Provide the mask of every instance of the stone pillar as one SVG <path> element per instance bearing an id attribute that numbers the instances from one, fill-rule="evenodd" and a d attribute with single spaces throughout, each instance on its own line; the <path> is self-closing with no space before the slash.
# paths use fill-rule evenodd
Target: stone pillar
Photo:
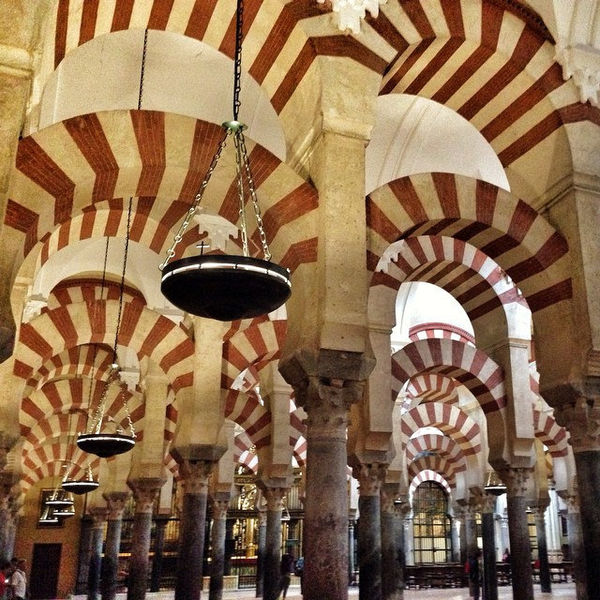
<path id="1" fill-rule="evenodd" d="M 162 569 L 164 545 L 165 530 L 169 520 L 169 516 L 156 516 L 155 522 L 154 554 L 152 564 L 150 588 L 150 592 L 158 592 L 160 589 L 160 585 L 162 573 Z"/>
<path id="2" fill-rule="evenodd" d="M 283 502 L 287 489 L 285 488 L 266 487 L 262 491 L 267 502 L 266 519 L 266 538 L 264 560 L 264 587 L 263 592 L 265 600 L 277 600 L 280 590 L 281 535 L 281 518 L 283 507 Z"/>
<path id="3" fill-rule="evenodd" d="M 461 559 L 460 542 L 460 528 L 461 522 L 459 518 L 454 514 L 452 518 L 451 540 L 452 546 L 452 562 L 459 563 Z"/>
<path id="4" fill-rule="evenodd" d="M 12 548 L 10 545 L 11 532 L 10 530 L 13 522 L 13 518 L 11 508 L 11 492 L 12 482 L 10 485 L 4 485 L 3 480 L 0 484 L 0 560 L 4 561 L 12 559 Z"/>
<path id="5" fill-rule="evenodd" d="M 514 600 L 533 600 L 533 577 L 527 515 L 528 498 L 527 493 L 532 484 L 533 468 L 509 468 L 498 471 L 507 488 L 507 508 L 511 556 L 512 587 Z"/>
<path id="6" fill-rule="evenodd" d="M 382 565 L 380 493 L 381 485 L 385 477 L 386 466 L 378 463 L 362 464 L 354 468 L 354 476 L 360 483 L 358 534 L 359 589 L 359 600 L 381 600 L 382 595 L 381 582 L 381 571 Z"/>
<path id="7" fill-rule="evenodd" d="M 266 542 L 267 520 L 266 510 L 258 508 L 258 524 L 257 547 L 257 559 L 256 582 L 256 589 L 255 596 L 259 598 L 263 597 L 264 587 L 264 577 L 265 555 Z"/>
<path id="8" fill-rule="evenodd" d="M 348 534 L 347 529 L 348 511 L 346 432 L 350 405 L 362 398 L 365 383 L 355 380 L 328 379 L 311 376 L 303 380 L 303 385 L 295 385 L 296 397 L 308 416 L 306 420 L 307 453 L 304 546 L 305 563 L 303 588 L 305 600 L 346 600 L 348 593 Z M 344 359 L 335 353 L 335 357 L 328 355 L 321 360 L 335 362 L 335 358 Z"/>
<path id="9" fill-rule="evenodd" d="M 465 524 L 466 516 L 464 507 L 457 504 L 454 507 L 455 518 L 457 522 L 458 550 L 459 556 L 459 561 L 461 565 L 464 565 L 467 560 L 467 540 L 465 528 Z"/>
<path id="10" fill-rule="evenodd" d="M 81 595 L 86 593 L 89 576 L 89 572 L 92 538 L 92 527 L 93 521 L 91 516 L 83 515 L 81 521 L 81 527 L 79 543 L 79 552 L 77 578 L 75 589 L 76 594 Z"/>
<path id="11" fill-rule="evenodd" d="M 226 529 L 227 511 L 229 503 L 230 495 L 225 493 L 217 493 L 212 499 L 212 513 L 211 546 L 212 550 L 211 561 L 210 583 L 209 600 L 221 600 L 223 595 L 223 585 Z"/>
<path id="12" fill-rule="evenodd" d="M 466 547 L 467 557 L 477 550 L 477 529 L 476 516 L 477 508 L 471 505 L 464 508 L 464 528 Z"/>
<path id="13" fill-rule="evenodd" d="M 180 463 L 179 469 L 183 479 L 183 506 L 181 514 L 176 588 L 175 589 L 175 600 L 199 600 L 201 592 L 203 573 L 203 561 L 205 537 L 205 529 L 208 489 L 208 480 L 215 462 L 207 460 L 201 460 L 195 461 L 185 460 Z"/>
<path id="14" fill-rule="evenodd" d="M 382 599 L 387 600 L 402 600 L 404 587 L 403 570 L 403 505 L 396 504 L 397 492 L 398 488 L 397 484 L 383 484 L 381 492 L 381 581 Z"/>
<path id="15" fill-rule="evenodd" d="M 579 498 L 575 495 L 563 495 L 563 499 L 567 506 L 567 523 L 569 544 L 573 565 L 573 576 L 575 580 L 576 592 L 576 596 L 577 600 L 588 600 L 586 580 L 587 571 L 586 566 L 586 558 L 583 543 L 579 505 Z"/>
<path id="16" fill-rule="evenodd" d="M 108 511 L 107 515 L 108 519 L 106 537 L 104 556 L 102 560 L 101 575 L 101 592 L 102 600 L 114 600 L 116 596 L 118 569 L 118 561 L 121 538 L 122 518 L 126 502 L 129 496 L 129 492 L 111 492 L 104 495 L 107 505 Z"/>
<path id="17" fill-rule="evenodd" d="M 404 519 L 404 565 L 415 565 L 414 554 L 414 521 L 410 505 L 408 505 L 408 511 Z"/>
<path id="18" fill-rule="evenodd" d="M 157 478 L 140 478 L 135 480 L 129 480 L 128 485 L 132 489 L 135 502 L 134 516 L 131 541 L 131 553 L 129 565 L 127 600 L 145 600 L 148 583 L 149 559 L 153 506 L 164 480 Z"/>
<path id="19" fill-rule="evenodd" d="M 227 519 L 226 522 L 225 552 L 224 559 L 224 575 L 229 576 L 231 573 L 231 558 L 234 553 L 235 543 L 233 535 L 234 519 Z"/>
<path id="20" fill-rule="evenodd" d="M 551 577 L 548 557 L 546 533 L 545 514 L 549 501 L 543 502 L 538 501 L 534 509 L 537 541 L 538 543 L 538 556 L 540 567 L 540 581 L 542 593 L 551 593 Z"/>
<path id="21" fill-rule="evenodd" d="M 351 585 L 356 582 L 354 576 L 355 566 L 355 520 L 351 517 L 348 522 L 348 572 L 349 582 Z"/>
<path id="22" fill-rule="evenodd" d="M 92 518 L 90 551 L 87 596 L 88 600 L 97 600 L 100 580 L 104 527 L 108 514 L 107 508 L 101 507 L 95 507 L 90 510 Z"/>
<path id="23" fill-rule="evenodd" d="M 571 435 L 571 443 L 575 460 L 582 532 L 583 550 L 586 571 L 585 578 L 588 600 L 600 600 L 600 537 L 600 458 L 600 400 L 589 400 L 580 396 L 572 405 L 562 405 L 556 414 L 558 422 L 567 427 Z"/>
<path id="24" fill-rule="evenodd" d="M 492 495 L 484 493 L 481 499 L 482 529 L 483 557 L 483 598 L 486 600 L 498 600 L 496 559 L 495 528 L 494 519 L 494 510 L 496 501 L 496 497 Z"/>

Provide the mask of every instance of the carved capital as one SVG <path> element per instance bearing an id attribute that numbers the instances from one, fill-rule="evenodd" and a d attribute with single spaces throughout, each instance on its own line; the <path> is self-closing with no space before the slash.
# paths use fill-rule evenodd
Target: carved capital
<path id="1" fill-rule="evenodd" d="M 567 511 L 569 514 L 576 513 L 580 513 L 580 506 L 579 499 L 578 495 L 569 494 L 565 493 L 559 493 L 560 497 L 562 498 L 565 503 L 567 507 Z"/>
<path id="2" fill-rule="evenodd" d="M 213 520 L 225 520 L 227 516 L 227 512 L 229 504 L 229 494 L 220 494 L 212 498 L 212 516 Z"/>
<path id="3" fill-rule="evenodd" d="M 267 511 L 282 511 L 284 506 L 284 500 L 288 490 L 287 488 L 275 487 L 264 487 L 262 491 L 264 496 L 266 500 Z"/>
<path id="4" fill-rule="evenodd" d="M 102 526 L 107 519 L 108 515 L 108 510 L 104 507 L 92 507 L 89 512 L 92 518 L 94 527 L 98 527 Z"/>
<path id="5" fill-rule="evenodd" d="M 482 493 L 479 500 L 479 508 L 480 512 L 484 514 L 488 513 L 494 513 L 497 498 L 494 494 Z"/>
<path id="6" fill-rule="evenodd" d="M 257 514 L 259 527 L 266 527 L 267 523 L 267 517 L 266 510 L 264 509 L 258 509 Z"/>
<path id="7" fill-rule="evenodd" d="M 392 513 L 397 514 L 395 501 L 398 497 L 398 485 L 396 484 L 385 483 L 381 486 L 380 497 L 380 508 L 381 512 Z"/>
<path id="8" fill-rule="evenodd" d="M 508 468 L 499 470 L 498 472 L 507 489 L 507 495 L 510 497 L 515 497 L 532 495 L 533 477 L 534 469 L 530 467 L 525 467 L 521 468 Z"/>
<path id="9" fill-rule="evenodd" d="M 132 481 L 128 481 L 128 485 L 132 489 L 135 502 L 135 513 L 152 514 L 154 503 L 161 488 L 164 483 L 163 479 L 153 478 L 141 478 Z"/>
<path id="10" fill-rule="evenodd" d="M 208 460 L 186 460 L 179 462 L 179 472 L 183 482 L 183 494 L 208 494 L 208 489 L 209 481 L 215 462 Z"/>
<path id="11" fill-rule="evenodd" d="M 108 493 L 104 493 L 103 496 L 107 503 L 108 513 L 108 520 L 118 520 L 122 519 L 125 506 L 130 495 L 128 492 L 112 492 Z"/>
<path id="12" fill-rule="evenodd" d="M 600 401 L 579 397 L 573 404 L 563 404 L 555 410 L 555 416 L 558 423 L 563 426 L 569 431 L 571 444 L 575 453 L 593 450 L 600 450 Z"/>
<path id="13" fill-rule="evenodd" d="M 379 463 L 371 463 L 369 464 L 361 464 L 353 468 L 353 475 L 359 482 L 359 492 L 361 496 L 378 496 L 387 471 L 387 465 Z"/>

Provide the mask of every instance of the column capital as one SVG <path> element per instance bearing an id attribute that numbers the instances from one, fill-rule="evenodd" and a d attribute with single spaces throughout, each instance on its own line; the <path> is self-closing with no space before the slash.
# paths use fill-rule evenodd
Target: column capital
<path id="1" fill-rule="evenodd" d="M 263 487 L 262 490 L 264 496 L 266 500 L 267 511 L 279 511 L 283 510 L 284 506 L 284 501 L 285 497 L 289 490 L 289 488 L 275 487 Z"/>
<path id="2" fill-rule="evenodd" d="M 359 482 L 359 490 L 360 496 L 379 496 L 382 484 L 385 479 L 387 468 L 387 464 L 375 463 L 370 463 L 368 464 L 360 464 L 353 468 L 353 475 Z"/>
<path id="3" fill-rule="evenodd" d="M 381 512 L 392 513 L 397 513 L 395 501 L 398 497 L 398 484 L 383 483 L 381 486 L 380 495 L 380 508 Z"/>
<path id="4" fill-rule="evenodd" d="M 108 511 L 106 507 L 93 507 L 88 511 L 92 519 L 93 526 L 99 526 L 103 524 L 107 519 L 108 515 Z"/>
<path id="5" fill-rule="evenodd" d="M 570 434 L 570 441 L 574 452 L 576 453 L 594 450 L 600 450 L 600 399 L 590 399 L 583 397 L 579 397 L 572 403 L 565 403 L 556 408 L 554 413 L 558 423 L 566 428 Z"/>
<path id="6" fill-rule="evenodd" d="M 230 494 L 219 493 L 213 495 L 211 504 L 212 506 L 212 516 L 213 520 L 226 520 L 227 512 L 230 500 Z"/>
<path id="7" fill-rule="evenodd" d="M 533 467 L 520 467 L 516 468 L 510 467 L 497 470 L 498 473 L 506 486 L 507 496 L 512 497 L 525 496 L 532 495 L 533 479 L 534 471 Z"/>
<path id="8" fill-rule="evenodd" d="M 480 498 L 479 508 L 481 513 L 486 514 L 493 514 L 495 510 L 497 496 L 484 492 Z"/>
<path id="9" fill-rule="evenodd" d="M 179 471 L 183 484 L 183 494 L 204 494 L 208 493 L 209 480 L 213 470 L 215 462 L 210 460 L 193 460 L 183 459 L 179 464 Z"/>
<path id="10" fill-rule="evenodd" d="M 257 509 L 257 514 L 259 527 L 266 527 L 267 521 L 267 516 L 266 509 L 262 508 L 263 509 Z"/>
<path id="11" fill-rule="evenodd" d="M 135 501 L 135 514 L 141 513 L 146 514 L 153 512 L 153 505 L 160 490 L 165 481 L 160 478 L 141 478 L 133 480 L 128 480 L 127 484 L 132 490 Z"/>
<path id="12" fill-rule="evenodd" d="M 574 494 L 569 494 L 566 492 L 560 492 L 559 495 L 565 503 L 567 507 L 567 511 L 569 514 L 574 513 L 580 513 L 580 504 L 578 495 Z"/>
<path id="13" fill-rule="evenodd" d="M 126 491 L 120 492 L 116 492 L 112 492 L 104 493 L 103 496 L 107 503 L 108 513 L 108 520 L 119 520 L 122 518 L 126 503 L 130 496 L 130 493 Z"/>

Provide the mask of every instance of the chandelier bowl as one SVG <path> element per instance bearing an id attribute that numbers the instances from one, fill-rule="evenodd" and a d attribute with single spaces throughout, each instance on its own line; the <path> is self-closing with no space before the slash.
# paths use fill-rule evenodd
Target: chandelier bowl
<path id="1" fill-rule="evenodd" d="M 281 306 L 291 294 L 291 286 L 289 270 L 269 261 L 257 258 L 231 255 L 201 255 L 181 259 L 170 262 L 164 268 L 161 283 L 161 292 L 173 304 L 182 310 L 194 315 L 224 321 L 230 321 L 259 316 L 270 312 Z"/>
<path id="2" fill-rule="evenodd" d="M 68 492 L 72 492 L 78 495 L 85 494 L 94 490 L 99 486 L 99 482 L 94 480 L 82 479 L 84 480 L 67 480 L 62 483 L 62 488 Z"/>
<path id="3" fill-rule="evenodd" d="M 77 444 L 80 449 L 88 453 L 97 455 L 102 458 L 107 458 L 124 453 L 132 449 L 135 444 L 135 438 L 129 435 L 114 433 L 87 433 L 78 435 Z"/>

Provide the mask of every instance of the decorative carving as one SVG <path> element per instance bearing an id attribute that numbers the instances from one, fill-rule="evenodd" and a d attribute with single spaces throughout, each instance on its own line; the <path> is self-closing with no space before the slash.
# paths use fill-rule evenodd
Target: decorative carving
<path id="1" fill-rule="evenodd" d="M 559 493 L 560 497 L 562 498 L 565 503 L 567 507 L 567 511 L 569 514 L 576 513 L 580 513 L 580 506 L 579 499 L 578 495 L 572 495 L 574 494 L 569 495 L 568 493 Z"/>
<path id="2" fill-rule="evenodd" d="M 94 527 L 101 527 L 107 519 L 109 512 L 106 507 L 93 507 L 88 511 L 92 518 Z"/>
<path id="3" fill-rule="evenodd" d="M 228 239 L 231 237 L 235 238 L 238 234 L 238 228 L 229 221 L 218 215 L 212 215 L 205 213 L 202 207 L 194 214 L 194 220 L 198 223 L 199 233 L 206 232 L 210 241 L 210 246 L 211 250 L 217 249 L 226 252 Z"/>
<path id="4" fill-rule="evenodd" d="M 195 460 L 191 461 L 186 459 L 179 464 L 179 472 L 183 482 L 183 494 L 207 494 L 209 481 L 214 465 L 214 461 L 204 460 Z"/>
<path id="5" fill-rule="evenodd" d="M 533 475 L 534 469 L 531 467 L 523 467 L 521 468 L 509 468 L 498 470 L 500 476 L 507 488 L 507 495 L 511 497 L 526 496 L 531 489 L 533 482 Z"/>
<path id="6" fill-rule="evenodd" d="M 600 55 L 597 48 L 587 45 L 569 45 L 568 41 L 559 39 L 556 45 L 555 60 L 561 65 L 563 77 L 565 81 L 572 77 L 575 84 L 579 90 L 580 100 L 583 104 L 588 101 L 594 106 L 598 106 L 600 99 L 599 95 L 600 87 Z"/>
<path id="7" fill-rule="evenodd" d="M 108 520 L 118 520 L 122 519 L 125 506 L 130 494 L 127 492 L 111 492 L 103 494 L 103 496 L 107 503 L 108 511 Z"/>
<path id="8" fill-rule="evenodd" d="M 555 410 L 555 415 L 557 422 L 565 427 L 570 432 L 570 439 L 574 452 L 581 452 L 600 449 L 600 402 L 597 400 L 589 400 L 583 397 L 579 397 L 574 404 L 563 404 Z"/>
<path id="9" fill-rule="evenodd" d="M 284 506 L 284 498 L 289 489 L 278 487 L 263 487 L 263 494 L 267 502 L 267 511 L 282 511 Z"/>
<path id="10" fill-rule="evenodd" d="M 164 482 L 163 480 L 155 478 L 142 478 L 132 481 L 128 481 L 128 485 L 132 489 L 135 502 L 135 514 L 148 514 L 153 512 L 153 506 L 159 492 Z"/>
<path id="11" fill-rule="evenodd" d="M 227 495 L 227 498 L 223 497 L 219 498 L 212 498 L 212 516 L 213 520 L 225 520 L 227 515 L 227 511 L 229 504 L 229 498 Z"/>
<path id="12" fill-rule="evenodd" d="M 332 6 L 332 10 L 337 16 L 338 28 L 343 31 L 349 30 L 356 34 L 360 33 L 360 25 L 361 19 L 364 19 L 368 10 L 375 19 L 378 16 L 380 4 L 385 4 L 388 0 L 316 0 L 320 4 L 328 4 Z"/>
<path id="13" fill-rule="evenodd" d="M 485 514 L 488 513 L 494 513 L 496 504 L 497 496 L 490 494 L 486 493 L 482 493 L 479 499 L 479 508 L 480 512 Z"/>
<path id="14" fill-rule="evenodd" d="M 387 465 L 379 463 L 371 463 L 369 464 L 361 464 L 353 469 L 353 475 L 359 482 L 359 492 L 361 496 L 378 496 L 387 471 Z"/>

